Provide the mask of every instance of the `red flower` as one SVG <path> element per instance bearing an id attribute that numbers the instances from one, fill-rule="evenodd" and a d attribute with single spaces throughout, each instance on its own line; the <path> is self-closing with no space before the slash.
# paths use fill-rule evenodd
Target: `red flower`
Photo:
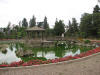
<path id="1" fill-rule="evenodd" d="M 1 67 L 8 67 L 8 65 L 3 64 L 1 65 L 0 66 Z"/>

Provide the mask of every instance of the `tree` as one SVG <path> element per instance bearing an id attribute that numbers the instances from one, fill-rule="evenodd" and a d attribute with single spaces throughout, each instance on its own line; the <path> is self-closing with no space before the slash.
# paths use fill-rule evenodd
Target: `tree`
<path id="1" fill-rule="evenodd" d="M 47 17 L 45 15 L 44 22 L 43 28 L 45 29 L 49 29 L 49 25 L 47 21 Z"/>
<path id="2" fill-rule="evenodd" d="M 26 18 L 25 17 L 22 21 L 22 27 L 23 27 L 27 28 L 28 27 L 28 23 Z"/>
<path id="3" fill-rule="evenodd" d="M 61 34 L 65 32 L 64 25 L 65 27 L 65 25 L 62 20 L 59 20 L 59 22 L 56 20 L 54 28 L 54 31 L 55 35 L 59 36 L 63 35 Z"/>
<path id="4" fill-rule="evenodd" d="M 69 24 L 69 28 L 66 34 L 69 36 L 74 36 L 72 35 L 76 36 L 79 31 L 78 24 L 75 18 L 72 18 L 72 24 L 69 20 L 68 26 Z"/>
<path id="5" fill-rule="evenodd" d="M 8 22 L 7 31 L 9 31 L 10 30 L 11 22 Z"/>
<path id="6" fill-rule="evenodd" d="M 100 35 L 100 9 L 98 5 L 97 4 L 94 8 L 93 13 L 92 15 L 94 28 L 93 27 L 94 30 L 93 35 L 96 35 L 94 36 L 99 37 Z"/>
<path id="7" fill-rule="evenodd" d="M 70 36 L 72 35 L 74 31 L 73 30 L 73 29 L 70 19 L 68 24 L 69 28 L 67 32 L 67 35 Z"/>
<path id="8" fill-rule="evenodd" d="M 34 15 L 31 20 L 30 18 L 29 26 L 32 27 L 36 26 L 36 19 Z"/>
<path id="9" fill-rule="evenodd" d="M 86 13 L 84 13 L 81 18 L 80 27 L 81 34 L 84 38 L 85 37 L 93 36 L 94 28 L 93 24 L 94 25 L 93 23 L 92 25 L 92 14 Z"/>
<path id="10" fill-rule="evenodd" d="M 22 26 L 22 22 L 20 20 L 18 24 L 19 26 L 20 28 Z"/>
<path id="11" fill-rule="evenodd" d="M 75 18 L 72 18 L 72 21 L 73 33 L 77 33 L 79 31 L 78 26 L 78 24 Z"/>
<path id="12" fill-rule="evenodd" d="M 97 4 L 94 8 L 93 13 L 94 14 L 84 13 L 81 19 L 80 26 L 81 33 L 84 34 L 84 37 L 92 37 L 90 36 L 95 37 L 99 37 L 100 33 L 100 9 L 98 5 Z"/>
<path id="13" fill-rule="evenodd" d="M 93 13 L 100 13 L 100 9 L 98 5 L 97 4 L 94 8 Z"/>
<path id="14" fill-rule="evenodd" d="M 39 22 L 37 23 L 38 27 L 43 27 L 44 23 L 45 22 Z"/>
<path id="15" fill-rule="evenodd" d="M 10 30 L 11 22 L 8 22 L 8 27 L 7 25 L 6 32 L 7 38 L 9 38 L 10 32 Z"/>
<path id="16" fill-rule="evenodd" d="M 100 13 L 94 13 L 93 16 L 93 30 L 94 28 L 93 35 L 97 37 L 98 37 L 100 32 Z"/>

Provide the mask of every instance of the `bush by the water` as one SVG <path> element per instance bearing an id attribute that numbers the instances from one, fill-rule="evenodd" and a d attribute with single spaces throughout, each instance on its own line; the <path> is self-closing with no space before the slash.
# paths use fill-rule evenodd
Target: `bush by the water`
<path id="1" fill-rule="evenodd" d="M 44 61 L 48 60 L 44 57 L 21 57 L 21 59 L 25 62 L 27 62 L 31 60 L 40 60 Z"/>
<path id="2" fill-rule="evenodd" d="M 83 42 L 87 44 L 90 43 L 92 42 L 89 40 L 86 40 Z"/>

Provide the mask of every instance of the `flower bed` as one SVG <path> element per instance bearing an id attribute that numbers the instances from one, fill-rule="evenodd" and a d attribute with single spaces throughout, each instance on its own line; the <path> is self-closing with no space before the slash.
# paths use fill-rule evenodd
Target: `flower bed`
<path id="1" fill-rule="evenodd" d="M 53 60 L 47 60 L 43 61 L 38 59 L 34 60 L 34 59 L 27 62 L 20 61 L 18 62 L 14 62 L 10 64 L 4 64 L 0 65 L 0 67 L 12 67 L 25 66 L 37 65 L 44 64 L 55 63 L 59 62 L 66 61 L 74 59 L 78 59 L 86 56 L 92 55 L 92 54 L 100 52 L 100 47 L 99 47 L 95 49 L 93 49 L 88 51 L 75 56 L 74 57 L 70 56 L 65 57 L 61 58 L 51 59 Z"/>
<path id="2" fill-rule="evenodd" d="M 11 40 L 17 40 L 15 39 L 0 39 L 0 41 L 4 41 Z"/>

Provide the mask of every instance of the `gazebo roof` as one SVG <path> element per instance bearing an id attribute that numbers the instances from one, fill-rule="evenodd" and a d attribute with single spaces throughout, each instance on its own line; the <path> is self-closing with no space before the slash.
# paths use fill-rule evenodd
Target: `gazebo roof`
<path id="1" fill-rule="evenodd" d="M 44 31 L 46 30 L 42 28 L 37 26 L 33 26 L 35 27 L 27 28 L 26 31 Z"/>

